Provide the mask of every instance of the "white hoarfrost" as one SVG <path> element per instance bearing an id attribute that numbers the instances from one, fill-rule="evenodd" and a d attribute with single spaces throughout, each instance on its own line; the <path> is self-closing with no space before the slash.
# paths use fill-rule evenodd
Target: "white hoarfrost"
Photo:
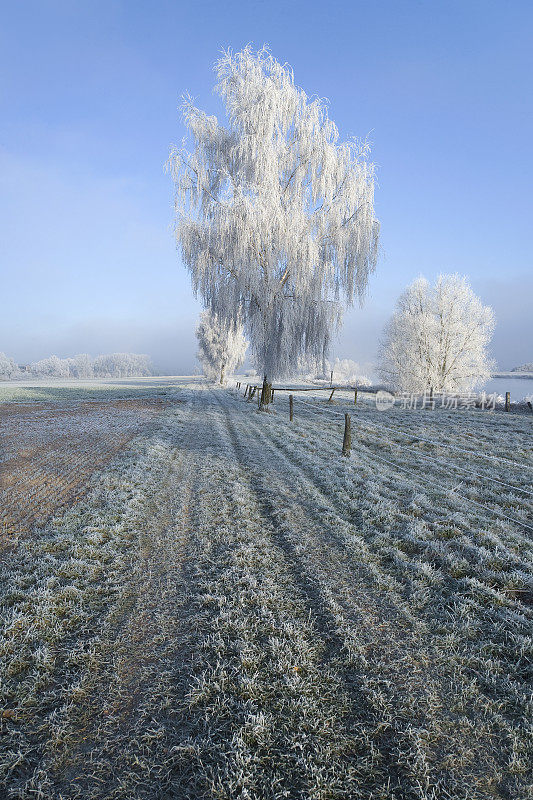
<path id="1" fill-rule="evenodd" d="M 226 319 L 236 321 L 241 314 L 260 372 L 272 379 L 295 371 L 302 357 L 323 362 L 332 332 L 341 319 L 342 301 L 349 303 L 362 298 L 377 257 L 378 225 L 374 213 L 374 177 L 366 143 L 340 142 L 337 128 L 329 118 L 325 101 L 310 98 L 294 83 L 292 69 L 278 63 L 265 47 L 256 54 L 248 47 L 238 53 L 226 52 L 216 65 L 216 90 L 224 101 L 228 119 L 227 128 L 194 106 L 189 98 L 184 103 L 184 118 L 194 144 L 192 150 L 173 148 L 169 162 L 176 187 L 176 233 L 185 263 L 191 272 L 194 286 L 207 306 Z"/>
<path id="2" fill-rule="evenodd" d="M 56 355 L 51 356 L 40 360 L 31 364 L 31 370 L 32 374 L 44 377 L 57 377 L 61 378 L 68 377 L 70 373 L 68 359 L 61 359 Z"/>
<path id="3" fill-rule="evenodd" d="M 30 364 L 30 370 L 33 376 L 43 377 L 90 379 L 94 377 L 101 378 L 113 378 L 151 376 L 152 372 L 152 366 L 149 356 L 141 354 L 125 353 L 102 354 L 93 359 L 89 354 L 80 354 L 70 358 L 62 359 L 55 355 Z M 1 365 L 0 360 L 0 377 L 3 377 Z"/>
<path id="4" fill-rule="evenodd" d="M 73 377 L 83 379 L 89 379 L 94 376 L 93 361 L 92 357 L 87 354 L 79 354 L 68 360 L 70 376 Z"/>
<path id="5" fill-rule="evenodd" d="M 59 508 L 55 518 L 19 537 L 16 524 L 0 525 L 0 730 L 0 795 L 14 799 L 101 798 L 202 798 L 272 800 L 400 798 L 407 800 L 531 800 L 531 737 L 532 589 L 530 416 L 437 407 L 433 410 L 376 407 L 374 395 L 360 392 L 355 410 L 352 392 L 338 391 L 334 405 L 320 389 L 294 394 L 294 419 L 290 422 L 288 393 L 276 393 L 274 414 L 259 414 L 238 394 L 213 390 L 200 380 L 169 380 L 172 391 L 153 417 L 139 404 L 5 404 L 0 415 L 0 440 L 29 467 L 20 475 L 20 461 L 7 466 L 6 492 L 24 491 L 39 513 L 38 483 L 57 502 L 57 490 L 70 485 L 62 454 L 67 439 L 73 456 L 84 440 L 89 448 L 109 437 L 110 460 L 92 459 L 96 472 L 69 508 Z M 357 414 L 357 441 L 349 459 L 339 456 L 346 413 Z M 111 441 L 129 432 L 138 434 L 117 452 Z M 129 381 L 127 391 L 144 391 L 148 381 Z M 48 462 L 37 458 L 45 442 L 50 444 Z M 70 459 L 70 478 L 78 478 L 80 465 Z"/>
<path id="6" fill-rule="evenodd" d="M 198 341 L 198 358 L 202 365 L 204 373 L 210 380 L 219 380 L 222 385 L 226 376 L 232 373 L 243 363 L 248 344 L 244 336 L 242 322 L 228 322 L 213 312 L 206 310 L 200 316 L 200 320 L 196 329 L 196 334 Z"/>
<path id="7" fill-rule="evenodd" d="M 447 392 L 471 390 L 475 385 L 484 383 L 490 376 L 492 365 L 486 352 L 495 324 L 492 308 L 483 305 L 473 292 L 466 278 L 455 274 L 439 276 L 434 286 L 422 277 L 414 281 L 399 298 L 396 310 L 386 327 L 380 355 L 380 370 L 382 377 L 396 388 L 409 392 L 442 391 Z"/>
<path id="8" fill-rule="evenodd" d="M 148 376 L 152 374 L 151 364 L 149 356 L 143 354 L 123 353 L 113 353 L 115 354 L 103 355 L 96 357 L 93 363 L 94 377 L 121 377 Z"/>
<path id="9" fill-rule="evenodd" d="M 362 386 L 369 386 L 373 383 L 364 373 L 364 369 L 356 362 L 348 358 L 340 359 L 337 357 L 333 363 L 326 359 L 318 370 L 316 364 L 303 361 L 298 374 L 307 380 L 314 381 L 316 380 L 332 382 L 337 385 Z"/>
<path id="10" fill-rule="evenodd" d="M 8 380 L 17 376 L 19 372 L 19 368 L 13 359 L 2 352 L 0 352 L 0 379 Z"/>
<path id="11" fill-rule="evenodd" d="M 369 386 L 372 382 L 364 373 L 362 367 L 357 363 L 350 359 L 340 359 L 337 357 L 334 363 L 328 363 L 329 372 L 333 374 L 333 382 L 339 385 L 343 383 L 358 386 Z"/>
<path id="12" fill-rule="evenodd" d="M 59 798 L 202 798 L 272 800 L 400 798 L 407 800 L 531 800 L 532 555 L 530 521 L 532 455 L 526 444 L 531 422 L 526 414 L 490 414 L 473 410 L 377 408 L 372 395 L 361 392 L 357 404 L 357 444 L 348 460 L 339 457 L 345 413 L 353 413 L 353 395 L 339 390 L 335 406 L 318 390 L 294 395 L 294 421 L 289 421 L 287 393 L 275 395 L 276 414 L 258 414 L 240 397 L 184 378 L 155 418 L 140 417 L 137 436 L 94 474 L 79 498 L 42 527 L 18 538 L 16 526 L 1 527 L 0 590 L 0 725 L 0 797 L 51 800 Z M 26 486 L 30 493 L 41 475 L 48 481 L 56 472 L 37 468 L 34 445 L 55 434 L 61 448 L 70 427 L 73 451 L 80 446 L 76 421 L 81 417 L 89 444 L 124 426 L 123 411 L 108 403 L 89 409 L 62 405 L 61 417 L 29 402 L 12 415 L 2 408 L 0 433 L 15 453 L 22 430 L 25 459 L 36 466 Z M 126 425 L 134 424 L 135 410 L 129 404 Z M 424 428 L 424 448 L 414 445 Z"/>

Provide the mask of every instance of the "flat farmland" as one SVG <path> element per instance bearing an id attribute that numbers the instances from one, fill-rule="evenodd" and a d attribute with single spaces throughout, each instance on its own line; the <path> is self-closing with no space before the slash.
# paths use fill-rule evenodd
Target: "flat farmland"
<path id="1" fill-rule="evenodd" d="M 28 800 L 197 800 L 528 800 L 532 795 L 531 752 L 533 621 L 532 418 L 527 415 L 441 409 L 377 411 L 373 396 L 341 394 L 330 404 L 318 390 L 295 395 L 293 423 L 289 421 L 287 393 L 279 392 L 268 414 L 233 390 L 218 389 L 199 380 L 177 379 L 166 385 L 121 387 L 121 396 L 59 397 L 54 404 L 43 388 L 40 402 L 5 403 L 3 422 L 6 476 L 25 475 L 26 495 L 15 479 L 2 500 L 23 533 L 2 550 L 0 562 L 0 796 Z M 341 457 L 345 412 L 353 419 L 351 457 Z"/>
<path id="2" fill-rule="evenodd" d="M 76 400 L 59 403 L 39 402 L 0 404 L 0 520 L 1 546 L 8 546 L 30 530 L 31 525 L 42 525 L 56 509 L 73 502 L 85 489 L 90 475 L 99 469 L 159 413 L 168 401 L 158 397 L 86 401 Z"/>

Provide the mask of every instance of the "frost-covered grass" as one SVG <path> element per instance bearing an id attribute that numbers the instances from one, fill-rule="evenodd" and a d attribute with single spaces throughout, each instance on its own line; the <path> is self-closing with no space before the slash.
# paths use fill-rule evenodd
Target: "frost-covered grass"
<path id="1" fill-rule="evenodd" d="M 271 413 L 262 413 L 236 393 L 182 381 L 179 404 L 169 406 L 99 473 L 93 475 L 86 498 L 20 543 L 3 562 L 0 586 L 3 621 L 0 760 L 8 798 L 239 798 L 468 800 L 530 797 L 531 637 L 531 473 L 530 421 L 524 416 L 466 412 L 376 412 L 371 396 L 327 405 L 323 393 L 296 396 L 294 423 L 288 423 L 287 396 L 277 393 Z M 343 411 L 352 411 L 353 450 L 350 459 L 340 457 Z"/>
<path id="2" fill-rule="evenodd" d="M 157 492 L 157 484 L 168 472 L 168 448 L 153 436 L 134 443 L 120 461 L 120 465 L 100 476 L 93 484 L 89 497 L 25 541 L 3 559 L 1 567 L 3 634 L 1 647 L 2 679 L 0 686 L 0 705 L 2 709 L 2 746 L 0 768 L 7 797 L 58 797 L 50 787 L 51 776 L 43 764 L 59 756 L 69 733 L 65 720 L 75 706 L 86 702 L 87 687 L 99 669 L 102 641 L 113 630 L 115 635 L 130 594 L 131 573 L 139 569 L 137 549 L 141 527 L 147 524 L 145 505 L 148 496 Z M 84 741 L 84 725 L 73 735 L 77 745 Z"/>
<path id="3" fill-rule="evenodd" d="M 180 383 L 180 379 L 175 377 L 151 377 L 149 378 L 129 378 L 108 380 L 100 379 L 85 380 L 53 379 L 29 379 L 6 381 L 0 381 L 0 403 L 16 401 L 20 402 L 37 401 L 60 402 L 69 403 L 78 400 L 99 400 L 138 397 L 150 397 L 171 394 Z"/>
<path id="4" fill-rule="evenodd" d="M 72 501 L 83 492 L 88 478 L 92 472 L 100 468 L 167 405 L 176 401 L 175 391 L 172 395 L 140 397 L 134 396 L 120 399 L 67 401 L 62 394 L 60 401 L 31 403 L 6 403 L 0 409 L 0 553 L 6 546 L 10 547 L 34 524 L 42 524 L 55 509 Z"/>

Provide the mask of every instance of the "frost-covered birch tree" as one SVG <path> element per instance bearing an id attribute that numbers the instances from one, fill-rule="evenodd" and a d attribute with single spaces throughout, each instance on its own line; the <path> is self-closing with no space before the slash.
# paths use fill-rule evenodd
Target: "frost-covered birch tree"
<path id="1" fill-rule="evenodd" d="M 194 287 L 207 307 L 224 319 L 235 322 L 242 317 L 258 368 L 267 380 L 293 372 L 302 358 L 323 361 L 332 333 L 341 318 L 343 304 L 362 298 L 377 257 L 378 227 L 374 212 L 374 175 L 367 143 L 342 142 L 323 100 L 309 97 L 295 84 L 291 68 L 277 62 L 265 47 L 255 54 L 249 47 L 238 53 L 226 52 L 216 64 L 216 90 L 226 106 L 227 126 L 197 108 L 189 97 L 183 104 L 184 119 L 192 140 L 192 148 L 172 149 L 169 162 L 176 187 L 176 233 L 184 261 L 191 273 Z"/>
<path id="2" fill-rule="evenodd" d="M 433 287 L 423 276 L 414 281 L 399 298 L 395 312 L 386 327 L 380 354 L 380 374 L 397 389 L 411 392 L 440 391 L 445 392 L 471 390 L 475 385 L 484 383 L 490 376 L 492 365 L 486 350 L 492 336 L 495 323 L 492 309 L 484 305 L 473 292 L 466 278 L 455 275 L 440 275 Z"/>
<path id="3" fill-rule="evenodd" d="M 201 315 L 196 331 L 198 342 L 198 358 L 202 365 L 204 373 L 210 380 L 219 380 L 220 384 L 224 384 L 225 376 L 233 372 L 243 363 L 248 344 L 244 336 L 243 327 L 241 322 L 226 321 L 210 310 L 205 310 Z"/>

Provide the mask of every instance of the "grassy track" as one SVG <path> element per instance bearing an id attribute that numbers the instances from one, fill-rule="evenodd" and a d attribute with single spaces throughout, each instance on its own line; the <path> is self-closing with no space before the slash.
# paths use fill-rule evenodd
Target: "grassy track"
<path id="1" fill-rule="evenodd" d="M 0 576 L 3 614 L 0 762 L 4 790 L 8 798 L 121 798 L 178 798 L 336 800 L 343 798 L 414 800 L 505 798 L 523 800 L 533 791 L 528 770 L 531 709 L 531 608 L 510 591 L 530 579 L 530 550 L 524 531 L 484 514 L 453 493 L 446 499 L 432 486 L 435 478 L 452 488 L 454 478 L 429 465 L 424 495 L 393 467 L 373 460 L 372 418 L 367 414 L 366 446 L 357 447 L 351 460 L 339 458 L 339 423 L 309 414 L 290 426 L 282 413 L 263 414 L 232 393 L 195 386 L 179 390 L 180 405 L 169 406 L 101 472 L 93 476 L 87 496 L 6 555 Z M 477 498 L 524 520 L 528 505 L 515 493 L 501 501 L 491 488 Z M 474 432 L 489 450 L 491 437 L 474 420 Z"/>

